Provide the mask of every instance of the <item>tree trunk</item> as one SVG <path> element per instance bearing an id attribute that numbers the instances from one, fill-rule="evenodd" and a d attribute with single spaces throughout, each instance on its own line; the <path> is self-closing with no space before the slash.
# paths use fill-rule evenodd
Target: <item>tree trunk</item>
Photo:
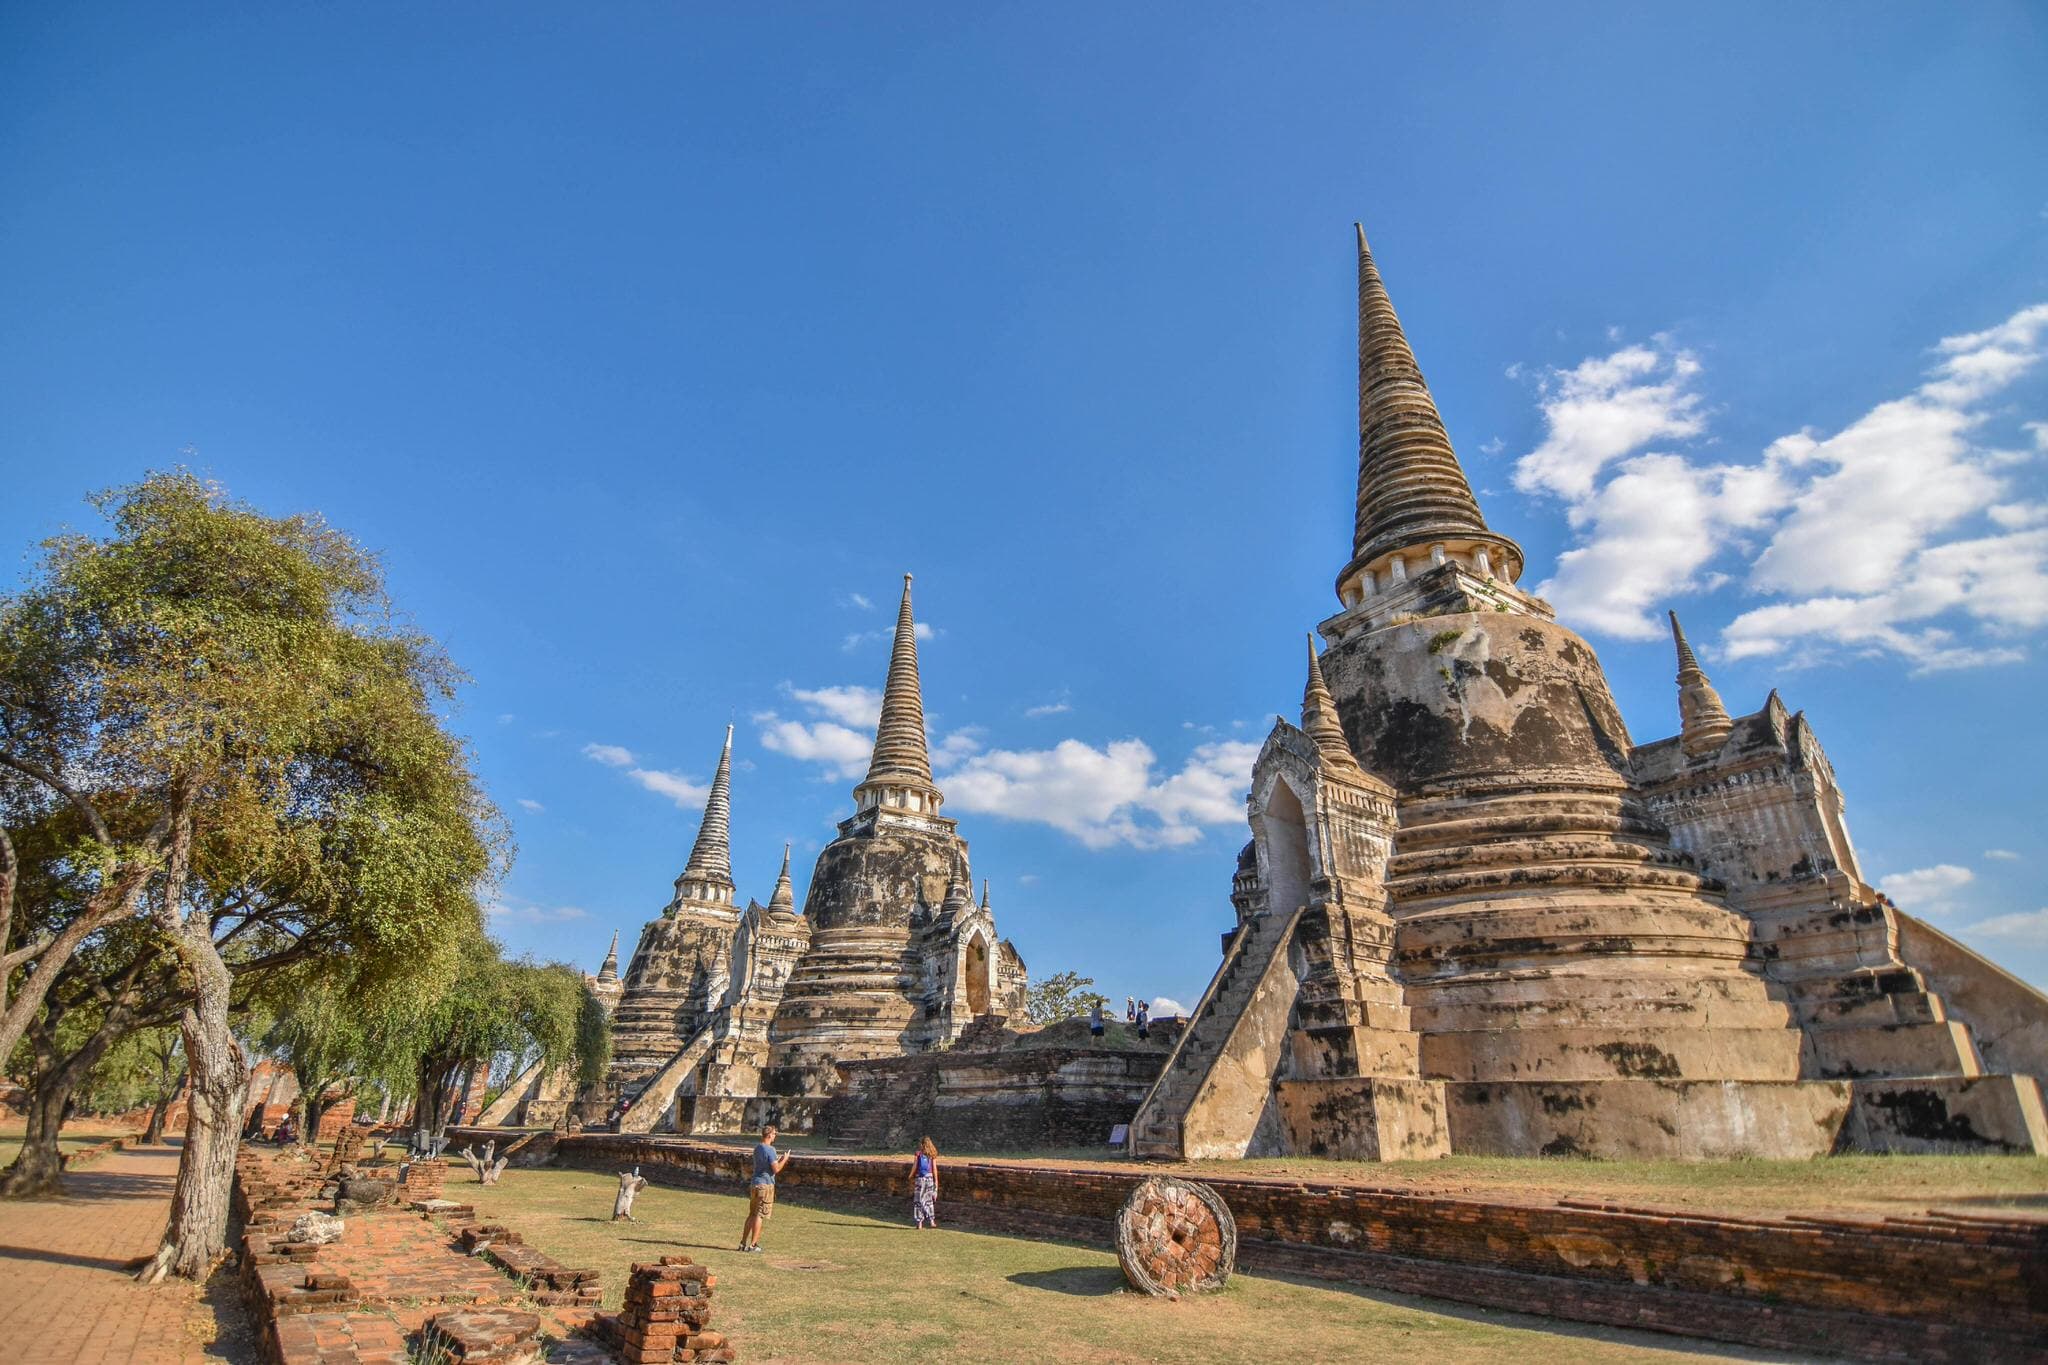
<path id="1" fill-rule="evenodd" d="M 132 1015 L 119 1003 L 107 1008 L 96 1030 L 69 1056 L 57 1057 L 48 1035 L 54 1035 L 62 1012 L 47 1014 L 37 1032 L 35 1051 L 36 1073 L 33 1079 L 23 1145 L 14 1163 L 0 1177 L 0 1198 L 36 1198 L 62 1193 L 62 1168 L 59 1141 L 60 1130 L 74 1102 L 76 1093 L 114 1041 L 124 1032 Z"/>
<path id="2" fill-rule="evenodd" d="M 142 1139 L 147 1145 L 161 1145 L 164 1139 L 164 1130 L 168 1110 L 183 1088 L 183 1077 L 182 1072 L 177 1079 L 163 1090 L 154 1105 Z"/>
<path id="3" fill-rule="evenodd" d="M 225 1248 L 236 1151 L 249 1068 L 226 1020 L 227 972 L 221 966 L 217 1014 L 207 997 L 214 993 L 201 974 L 200 1007 L 186 1009 L 181 1021 L 191 1077 L 187 1125 L 167 1229 L 157 1254 L 137 1277 L 149 1284 L 171 1272 L 192 1279 L 203 1279 Z"/>
<path id="4" fill-rule="evenodd" d="M 37 1083 L 30 1096 L 26 1116 L 27 1126 L 17 1158 L 0 1177 L 0 1198 L 41 1198 L 62 1193 L 62 1165 L 58 1139 L 71 1087 L 52 1073 L 47 1073 Z"/>
<path id="5" fill-rule="evenodd" d="M 466 1064 L 459 1060 L 454 1061 L 438 1058 L 422 1062 L 419 1074 L 419 1092 L 415 1102 L 415 1121 L 416 1145 L 426 1149 L 432 1141 L 444 1138 L 455 1105 L 454 1094 L 456 1077 Z"/>
<path id="6" fill-rule="evenodd" d="M 234 1171 L 250 1069 L 229 1023 L 233 979 L 214 941 L 210 917 L 183 905 L 193 831 L 189 817 L 176 822 L 157 919 L 175 946 L 195 988 L 193 1002 L 184 1009 L 180 1021 L 191 1085 L 188 1119 L 167 1229 L 158 1251 L 136 1278 L 151 1284 L 169 1273 L 202 1280 L 225 1250 Z"/>

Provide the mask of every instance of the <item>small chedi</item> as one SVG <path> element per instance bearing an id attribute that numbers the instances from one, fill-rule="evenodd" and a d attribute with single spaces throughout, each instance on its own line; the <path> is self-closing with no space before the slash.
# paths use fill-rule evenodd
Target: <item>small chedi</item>
<path id="1" fill-rule="evenodd" d="M 787 848 L 770 903 L 737 909 L 730 857 L 731 728 L 727 732 L 696 842 L 667 907 L 645 927 L 626 970 L 613 1014 L 613 1057 L 608 1078 L 623 1131 L 735 1132 L 770 1121 L 800 1133 L 840 1083 L 838 1063 L 913 1054 L 952 1042 L 976 1019 L 1021 1015 L 1027 968 L 1013 946 L 998 937 L 988 899 L 975 903 L 967 848 L 933 778 L 923 714 L 909 575 L 905 578 L 872 761 L 854 794 L 855 812 L 818 856 L 802 914 L 796 909 Z"/>
<path id="2" fill-rule="evenodd" d="M 1132 1127 L 1137 1154 L 1194 1158 L 1299 1153 L 1373 1159 L 1464 1153 L 1638 1157 L 1805 1156 L 1839 1150 L 2048 1151 L 2038 1077 L 2048 1073 L 2048 999 L 1887 902 L 1861 876 L 1833 773 L 1810 724 L 1773 694 L 1751 715 L 1729 714 L 1676 623 L 1680 733 L 1640 746 L 1629 737 L 1593 649 L 1521 587 L 1522 549 L 1486 526 L 1360 229 L 1358 237 L 1360 439 L 1354 544 L 1335 586 L 1342 608 L 1311 638 L 1300 726 L 1277 722 L 1256 763 L 1223 963 Z"/>

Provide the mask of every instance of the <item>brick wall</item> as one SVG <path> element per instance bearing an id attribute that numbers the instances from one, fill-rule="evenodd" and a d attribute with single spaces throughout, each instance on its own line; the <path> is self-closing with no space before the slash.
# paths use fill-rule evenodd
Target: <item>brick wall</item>
<path id="1" fill-rule="evenodd" d="M 1710 1217 L 1589 1204 L 1526 1205 L 1274 1179 L 1206 1177 L 1236 1216 L 1243 1267 L 1290 1272 L 1572 1320 L 1624 1325 L 1767 1346 L 1887 1360 L 1971 1360 L 2028 1353 L 2048 1334 L 2048 1225 L 1990 1214 L 1868 1219 Z M 952 1159 L 945 1164 L 945 1218 L 1009 1234 L 1108 1244 L 1113 1214 L 1145 1170 L 1136 1166 L 1048 1167 Z M 746 1148 L 667 1137 L 585 1133 L 559 1140 L 558 1163 L 609 1172 L 636 1164 L 655 1181 L 738 1193 L 748 1167 Z M 909 1193 L 897 1158 L 795 1154 L 777 1189 L 785 1201 L 881 1206 L 907 1215 Z"/>

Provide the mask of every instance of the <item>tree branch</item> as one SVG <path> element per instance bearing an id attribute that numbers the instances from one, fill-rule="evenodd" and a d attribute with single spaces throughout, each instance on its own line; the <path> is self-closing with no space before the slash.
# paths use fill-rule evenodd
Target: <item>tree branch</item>
<path id="1" fill-rule="evenodd" d="M 95 807 L 80 793 L 55 774 L 30 760 L 22 759 L 0 750 L 0 766 L 8 767 L 49 787 L 63 797 L 89 825 L 97 839 L 111 847 L 115 841 L 108 827 Z"/>

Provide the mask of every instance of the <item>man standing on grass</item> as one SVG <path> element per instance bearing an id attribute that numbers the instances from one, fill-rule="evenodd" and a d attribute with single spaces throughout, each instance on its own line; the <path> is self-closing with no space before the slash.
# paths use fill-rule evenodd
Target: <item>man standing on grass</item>
<path id="1" fill-rule="evenodd" d="M 773 1144 L 778 1131 L 772 1123 L 762 1129 L 760 1141 L 753 1151 L 752 1175 L 749 1188 L 749 1211 L 744 1225 L 742 1241 L 738 1249 L 743 1252 L 760 1252 L 759 1239 L 762 1228 L 771 1215 L 775 1194 L 775 1178 L 790 1158 L 788 1154 L 778 1154 Z"/>

